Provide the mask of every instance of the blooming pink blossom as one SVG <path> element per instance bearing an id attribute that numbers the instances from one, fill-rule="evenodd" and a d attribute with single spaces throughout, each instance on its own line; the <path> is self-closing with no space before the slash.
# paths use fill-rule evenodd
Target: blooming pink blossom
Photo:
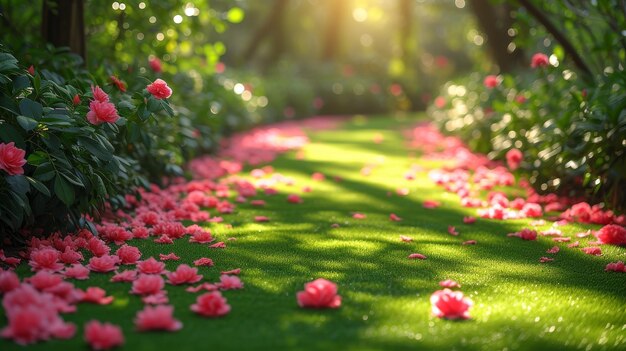
<path id="1" fill-rule="evenodd" d="M 217 317 L 225 315 L 229 313 L 231 308 L 227 303 L 227 300 L 223 297 L 219 291 L 215 291 L 203 294 L 197 297 L 196 303 L 190 306 L 192 311 L 203 316 L 210 317 Z"/>
<path id="2" fill-rule="evenodd" d="M 169 98 L 172 94 L 172 90 L 163 79 L 156 79 L 153 83 L 149 84 L 146 88 L 149 93 L 153 95 L 157 99 L 165 99 Z"/>
<path id="3" fill-rule="evenodd" d="M 513 237 L 518 237 L 524 240 L 536 240 L 537 238 L 537 231 L 525 228 L 521 230 L 521 231 L 513 233 L 508 234 L 508 236 Z"/>
<path id="4" fill-rule="evenodd" d="M 453 291 L 447 288 L 445 289 L 436 291 L 431 295 L 430 300 L 432 307 L 432 312 L 436 317 L 450 319 L 466 319 L 470 318 L 469 311 L 473 304 L 472 300 L 467 297 L 465 297 L 461 291 Z"/>
<path id="5" fill-rule="evenodd" d="M 56 249 L 47 247 L 49 248 L 42 248 L 31 252 L 30 257 L 29 265 L 32 267 L 32 271 L 46 270 L 55 271 L 59 271 L 63 268 L 63 264 L 59 263 L 59 253 Z"/>
<path id="6" fill-rule="evenodd" d="M 89 269 L 81 264 L 74 264 L 70 267 L 66 268 L 64 272 L 63 273 L 66 278 L 71 278 L 79 280 L 84 280 L 89 279 Z"/>
<path id="7" fill-rule="evenodd" d="M 266 205 L 266 202 L 263 200 L 258 199 L 250 201 L 250 204 L 253 206 L 257 206 L 262 207 Z"/>
<path id="8" fill-rule="evenodd" d="M 88 287 L 83 296 L 82 301 L 96 304 L 105 305 L 110 304 L 114 300 L 114 296 L 106 296 L 106 291 L 98 287 Z"/>
<path id="9" fill-rule="evenodd" d="M 296 194 L 289 194 L 287 197 L 287 201 L 290 203 L 299 204 L 303 202 L 303 199 L 299 196 Z"/>
<path id="10" fill-rule="evenodd" d="M 0 294 L 7 293 L 15 289 L 20 286 L 20 281 L 16 273 L 12 271 L 0 271 Z"/>
<path id="11" fill-rule="evenodd" d="M 164 273 L 165 267 L 165 263 L 157 261 L 154 257 L 151 257 L 146 260 L 137 262 L 137 268 L 140 273 L 147 274 L 160 274 Z"/>
<path id="12" fill-rule="evenodd" d="M 89 264 L 87 266 L 91 271 L 103 273 L 112 271 L 116 269 L 120 259 L 116 256 L 104 255 L 100 257 L 93 257 L 89 260 Z"/>
<path id="13" fill-rule="evenodd" d="M 168 279 L 168 283 L 173 285 L 190 284 L 195 283 L 201 280 L 203 276 L 197 274 L 198 270 L 197 268 L 193 268 L 185 264 L 180 264 L 174 272 L 168 273 L 167 274 Z"/>
<path id="14" fill-rule="evenodd" d="M 316 172 L 311 175 L 312 179 L 316 181 L 321 181 L 325 180 L 325 175 L 319 172 Z"/>
<path id="15" fill-rule="evenodd" d="M 167 304 L 169 303 L 169 299 L 167 296 L 167 291 L 163 290 L 160 291 L 154 294 L 142 296 L 142 301 L 144 304 L 159 305 Z"/>
<path id="16" fill-rule="evenodd" d="M 166 234 L 162 234 L 158 239 L 152 240 L 156 243 L 163 244 L 173 244 L 173 240 L 167 235 Z"/>
<path id="17" fill-rule="evenodd" d="M 489 75 L 487 76 L 486 76 L 483 82 L 485 87 L 489 88 L 487 89 L 492 89 L 496 87 L 500 84 L 498 77 L 495 75 Z"/>
<path id="18" fill-rule="evenodd" d="M 160 275 L 145 274 L 141 274 L 137 279 L 133 281 L 131 293 L 137 295 L 150 295 L 155 294 L 162 290 L 165 283 L 163 279 Z"/>
<path id="19" fill-rule="evenodd" d="M 67 246 L 63 252 L 59 254 L 59 258 L 63 263 L 68 264 L 75 264 L 84 259 L 82 254 L 79 252 L 72 249 L 71 247 Z"/>
<path id="20" fill-rule="evenodd" d="M 194 265 L 197 266 L 206 266 L 210 267 L 214 265 L 214 264 L 213 260 L 209 258 L 204 257 L 194 261 Z"/>
<path id="21" fill-rule="evenodd" d="M 9 142 L 8 144 L 0 143 L 0 170 L 4 171 L 9 175 L 21 175 L 25 173 L 23 167 L 26 163 L 25 154 L 25 150 L 15 147 L 15 142 Z"/>
<path id="22" fill-rule="evenodd" d="M 95 100 L 90 102 L 89 107 L 89 111 L 87 114 L 87 119 L 90 123 L 94 125 L 98 125 L 104 123 L 115 123 L 119 118 L 119 116 L 115 105 L 109 102 L 102 102 Z"/>
<path id="23" fill-rule="evenodd" d="M 524 204 L 520 212 L 522 214 L 526 217 L 531 218 L 541 217 L 543 214 L 542 210 L 541 205 L 534 203 L 529 203 L 531 202 Z"/>
<path id="24" fill-rule="evenodd" d="M 523 156 L 522 152 L 518 149 L 510 149 L 506 154 L 506 158 L 509 169 L 514 170 L 516 170 L 519 166 L 522 160 L 523 160 Z"/>
<path id="25" fill-rule="evenodd" d="M 138 312 L 134 322 L 138 331 L 149 331 L 153 330 L 164 331 L 173 331 L 180 330 L 183 326 L 181 322 L 173 318 L 174 307 L 162 305 L 153 307 L 147 306 L 141 311 Z"/>
<path id="26" fill-rule="evenodd" d="M 606 225 L 599 230 L 594 233 L 594 234 L 599 241 L 604 244 L 622 245 L 626 245 L 626 229 L 620 225 L 610 224 Z"/>
<path id="27" fill-rule="evenodd" d="M 137 247 L 131 246 L 124 244 L 116 251 L 116 255 L 120 258 L 120 263 L 126 265 L 130 264 L 134 264 L 138 261 L 141 256 L 141 253 Z"/>
<path id="28" fill-rule="evenodd" d="M 84 330 L 85 330 L 84 336 L 85 340 L 93 350 L 107 350 L 117 346 L 121 346 L 124 342 L 124 338 L 120 327 L 109 323 L 101 323 L 95 320 L 93 320 L 85 324 Z"/>
<path id="29" fill-rule="evenodd" d="M 418 253 L 413 253 L 408 256 L 409 259 L 416 259 L 425 260 L 427 257 L 425 255 Z"/>
<path id="30" fill-rule="evenodd" d="M 196 243 L 209 243 L 213 241 L 214 239 L 212 236 L 211 231 L 208 229 L 201 229 L 203 230 L 198 230 L 194 232 L 189 240 L 189 242 Z"/>
<path id="31" fill-rule="evenodd" d="M 341 296 L 337 295 L 337 284 L 322 278 L 320 278 L 306 284 L 305 285 L 305 290 L 298 292 L 296 296 L 299 307 L 310 308 L 339 308 L 341 304 Z"/>
<path id="32" fill-rule="evenodd" d="M 93 100 L 96 101 L 103 103 L 105 102 L 109 102 L 109 97 L 107 93 L 102 90 L 99 86 L 91 86 L 92 93 L 93 97 Z"/>
<path id="33" fill-rule="evenodd" d="M 241 289 L 243 288 L 243 284 L 237 276 L 225 275 L 224 274 L 220 276 L 220 281 L 219 285 L 220 289 L 224 290 Z"/>
<path id="34" fill-rule="evenodd" d="M 544 67 L 549 65 L 549 60 L 548 56 L 542 53 L 536 53 L 532 56 L 531 61 L 531 67 L 534 68 L 540 67 Z"/>
<path id="35" fill-rule="evenodd" d="M 47 271 L 42 270 L 37 272 L 36 274 L 24 280 L 29 283 L 36 289 L 42 291 L 49 289 L 59 284 L 63 281 L 63 276 Z"/>
<path id="36" fill-rule="evenodd" d="M 109 254 L 110 250 L 111 250 L 109 246 L 107 246 L 105 242 L 95 237 L 93 237 L 88 240 L 86 249 L 87 248 L 94 256 L 100 257 Z"/>

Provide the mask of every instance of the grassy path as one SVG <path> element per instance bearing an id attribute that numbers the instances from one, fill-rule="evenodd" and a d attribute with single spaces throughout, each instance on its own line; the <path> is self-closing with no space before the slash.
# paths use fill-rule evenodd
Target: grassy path
<path id="1" fill-rule="evenodd" d="M 280 195 L 258 197 L 268 203 L 263 209 L 242 203 L 235 214 L 224 216 L 233 229 L 221 224 L 207 224 L 219 241 L 235 237 L 224 250 L 212 250 L 180 240 L 165 246 L 146 241 L 131 240 L 130 244 L 140 247 L 144 257 L 172 252 L 181 256 L 181 261 L 167 263 L 168 270 L 203 256 L 212 257 L 217 267 L 199 268 L 206 280 L 218 280 L 220 270 L 241 268 L 245 289 L 223 292 L 233 311 L 221 319 L 202 319 L 188 309 L 198 295 L 185 292 L 184 288 L 167 286 L 171 303 L 176 307 L 175 316 L 184 323 L 183 329 L 174 333 L 138 333 L 133 330 L 133 318 L 143 305 L 137 297 L 128 294 L 129 284 L 109 283 L 110 274 L 91 274 L 91 280 L 76 283 L 77 287 L 101 286 L 116 298 L 111 306 L 80 304 L 77 313 L 63 316 L 80 327 L 76 338 L 66 341 L 53 341 L 27 347 L 33 350 L 83 350 L 87 348 L 82 340 L 82 324 L 93 318 L 122 325 L 126 339 L 124 350 L 220 350 L 224 349 L 363 350 L 435 349 L 448 350 L 593 350 L 626 349 L 626 274 L 603 272 L 606 263 L 626 258 L 625 248 L 603 246 L 602 257 L 590 256 L 562 244 L 554 262 L 542 265 L 538 260 L 555 242 L 542 236 L 535 242 L 505 236 L 529 225 L 530 220 L 497 221 L 480 219 L 473 225 L 462 224 L 462 216 L 475 215 L 475 210 L 463 208 L 455 195 L 444 193 L 427 178 L 427 171 L 418 172 L 416 180 L 406 181 L 403 176 L 413 163 L 428 169 L 436 164 L 410 155 L 401 132 L 416 122 L 389 118 L 354 118 L 338 129 L 310 133 L 311 143 L 305 147 L 303 160 L 298 160 L 293 152 L 283 155 L 272 164 L 276 171 L 295 180 L 294 186 L 279 185 Z M 438 282 L 448 278 L 461 282 L 463 292 L 474 300 L 471 320 L 459 322 L 436 319 L 430 315 L 429 295 L 439 289 Z M 305 283 L 319 277 L 335 281 L 343 298 L 341 309 L 318 311 L 297 308 L 295 294 Z M 286 203 L 285 196 L 289 193 L 301 194 L 305 202 L 298 205 Z M 568 225 L 560 229 L 569 235 L 591 227 L 578 225 Z M 427 199 L 441 201 L 441 207 L 429 210 L 420 205 Z M 360 170 L 367 163 L 377 163 L 368 177 L 361 175 Z M 0 350 L 17 350 L 22 348 L 0 339 Z M 408 260 L 407 256 L 415 251 L 426 255 L 428 260 Z M 313 172 L 327 174 L 327 180 L 319 182 L 310 179 Z M 447 233 L 447 225 L 454 225 L 461 234 L 457 238 Z M 270 217 L 270 223 L 255 223 L 252 218 L 259 215 Z M 351 212 L 363 212 L 368 218 L 360 220 L 351 218 Z M 408 196 L 395 195 L 396 188 L 409 188 Z M 385 138 L 380 145 L 371 141 L 378 132 Z M 401 222 L 389 221 L 390 212 L 404 218 Z M 415 241 L 406 244 L 399 239 L 400 235 L 411 236 Z M 462 246 L 461 241 L 477 240 L 478 245 Z M 300 193 L 304 186 L 312 186 L 313 192 Z M 340 223 L 340 228 L 331 228 L 332 223 Z"/>

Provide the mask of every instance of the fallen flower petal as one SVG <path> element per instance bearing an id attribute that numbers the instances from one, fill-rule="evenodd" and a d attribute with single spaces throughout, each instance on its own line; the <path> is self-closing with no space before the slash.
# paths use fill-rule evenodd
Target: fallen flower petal
<path id="1" fill-rule="evenodd" d="M 430 300 L 432 307 L 432 314 L 439 318 L 454 319 L 470 319 L 469 310 L 473 304 L 472 300 L 467 297 L 465 297 L 461 291 L 453 291 L 447 288 L 445 289 L 436 291 L 431 295 Z"/>
<path id="2" fill-rule="evenodd" d="M 190 307 L 192 311 L 203 316 L 210 317 L 217 317 L 225 315 L 229 313 L 231 309 L 226 300 L 219 291 L 215 291 L 198 296 L 195 304 Z"/>
<path id="3" fill-rule="evenodd" d="M 439 285 L 444 288 L 451 288 L 449 289 L 456 288 L 460 288 L 461 286 L 459 283 L 453 280 L 447 279 L 448 280 L 441 281 L 440 280 Z"/>
<path id="4" fill-rule="evenodd" d="M 553 247 L 547 250 L 546 253 L 552 253 L 550 254 L 558 253 L 560 250 L 561 249 L 557 246 L 553 246 Z"/>
<path id="5" fill-rule="evenodd" d="M 600 256 L 602 255 L 602 251 L 600 247 L 586 247 L 581 249 L 585 254 L 596 256 Z"/>
<path id="6" fill-rule="evenodd" d="M 141 311 L 138 312 L 134 321 L 138 331 L 149 331 L 153 330 L 164 331 L 176 331 L 181 329 L 183 325 L 179 320 L 173 318 L 174 307 L 162 305 L 153 307 L 147 306 Z"/>
<path id="7" fill-rule="evenodd" d="M 109 323 L 101 323 L 98 321 L 93 320 L 85 324 L 84 330 L 85 330 L 84 336 L 85 340 L 93 350 L 107 350 L 120 345 L 124 344 L 124 338 L 120 327 Z"/>
<path id="8" fill-rule="evenodd" d="M 400 237 L 401 241 L 406 242 L 411 242 L 414 240 L 410 237 L 406 236 L 403 235 L 400 235 Z"/>
<path id="9" fill-rule="evenodd" d="M 241 269 L 239 268 L 235 269 L 226 271 L 222 271 L 221 274 L 224 275 L 224 274 L 229 275 L 239 275 L 241 273 Z"/>
<path id="10" fill-rule="evenodd" d="M 214 263 L 212 259 L 204 257 L 194 261 L 194 265 L 197 266 L 206 266 L 210 267 L 214 265 Z"/>
<path id="11" fill-rule="evenodd" d="M 209 248 L 222 248 L 220 249 L 226 248 L 226 244 L 223 242 L 217 242 L 217 243 L 210 245 Z"/>
<path id="12" fill-rule="evenodd" d="M 297 302 L 300 307 L 307 308 L 314 308 L 318 309 L 323 308 L 339 308 L 341 304 L 341 296 L 337 295 L 337 284 L 322 278 L 320 278 L 306 284 L 304 291 L 297 292 Z"/>
<path id="13" fill-rule="evenodd" d="M 544 263 L 551 262 L 555 260 L 552 258 L 545 257 L 541 257 L 539 260 L 539 262 Z"/>
<path id="14" fill-rule="evenodd" d="M 427 258 L 425 255 L 418 253 L 413 253 L 408 256 L 409 259 L 418 259 L 423 260 Z"/>

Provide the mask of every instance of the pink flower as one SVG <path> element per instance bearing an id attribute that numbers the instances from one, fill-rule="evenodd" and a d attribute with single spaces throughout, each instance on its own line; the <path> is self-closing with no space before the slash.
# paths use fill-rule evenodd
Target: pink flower
<path id="1" fill-rule="evenodd" d="M 288 194 L 287 201 L 290 203 L 299 204 L 303 202 L 303 199 L 299 196 L 295 194 L 290 194 L 289 196 Z"/>
<path id="2" fill-rule="evenodd" d="M 214 239 L 211 234 L 210 230 L 206 229 L 207 230 L 202 229 L 204 230 L 198 230 L 194 232 L 189 240 L 189 242 L 196 243 L 209 243 L 213 241 Z"/>
<path id="3" fill-rule="evenodd" d="M 539 259 L 540 263 L 545 263 L 555 261 L 553 260 L 555 259 L 546 257 L 542 257 Z"/>
<path id="4" fill-rule="evenodd" d="M 163 274 L 165 267 L 165 263 L 158 261 L 152 257 L 151 257 L 146 260 L 137 262 L 137 268 L 140 273 L 149 274 Z"/>
<path id="5" fill-rule="evenodd" d="M 59 258 L 63 263 L 68 264 L 75 264 L 84 259 L 82 254 L 72 249 L 71 247 L 67 246 L 64 251 L 64 252 L 59 255 Z"/>
<path id="6" fill-rule="evenodd" d="M 427 200 L 423 202 L 422 207 L 428 209 L 432 209 L 436 208 L 440 206 L 440 202 L 433 200 Z"/>
<path id="7" fill-rule="evenodd" d="M 194 261 L 194 265 L 197 266 L 206 266 L 210 267 L 214 265 L 214 263 L 212 259 L 204 257 Z"/>
<path id="8" fill-rule="evenodd" d="M 137 279 L 137 274 L 138 274 L 136 270 L 126 270 L 122 272 L 116 272 L 116 274 L 109 280 L 112 282 L 131 282 Z"/>
<path id="9" fill-rule="evenodd" d="M 131 293 L 137 295 L 150 295 L 155 294 L 162 290 L 165 283 L 163 279 L 160 275 L 153 275 L 141 274 L 137 279 L 133 281 Z"/>
<path id="10" fill-rule="evenodd" d="M 306 284 L 305 285 L 305 290 L 297 293 L 297 301 L 299 306 L 305 308 L 339 308 L 341 304 L 341 296 L 337 295 L 337 285 L 330 281 L 320 278 Z"/>
<path id="11" fill-rule="evenodd" d="M 223 297 L 219 291 L 215 291 L 198 296 L 195 304 L 191 305 L 190 309 L 194 312 L 203 316 L 210 317 L 217 317 L 225 315 L 229 313 L 231 308 L 227 303 L 227 300 Z"/>
<path id="12" fill-rule="evenodd" d="M 97 304 L 104 305 L 108 305 L 113 301 L 114 297 L 112 296 L 106 296 L 106 291 L 98 287 L 88 287 L 83 296 L 82 301 Z"/>
<path id="13" fill-rule="evenodd" d="M 608 271 L 619 272 L 625 272 L 626 274 L 626 266 L 623 261 L 618 261 L 616 262 L 610 263 L 606 265 L 605 271 L 610 272 Z M 1 292 L 1 287 L 0 290 Z"/>
<path id="14" fill-rule="evenodd" d="M 197 274 L 198 270 L 197 268 L 193 268 L 185 264 L 180 264 L 175 271 L 167 274 L 168 279 L 168 283 L 174 285 L 188 284 L 195 283 L 201 280 L 203 276 Z"/>
<path id="15" fill-rule="evenodd" d="M 162 64 L 160 60 L 158 58 L 154 57 L 149 59 L 149 65 L 152 70 L 156 73 L 158 73 L 162 72 Z"/>
<path id="16" fill-rule="evenodd" d="M 15 289 L 20 286 L 20 281 L 16 273 L 12 271 L 0 271 L 0 294 L 7 293 Z"/>
<path id="17" fill-rule="evenodd" d="M 28 69 L 26 70 L 30 73 L 29 74 L 34 76 L 35 74 L 35 70 L 33 65 L 30 65 Z"/>
<path id="18" fill-rule="evenodd" d="M 449 289 L 456 288 L 460 288 L 461 286 L 459 283 L 453 280 L 447 279 L 448 280 L 441 281 L 440 280 L 439 285 L 444 288 L 451 288 Z"/>
<path id="19" fill-rule="evenodd" d="M 156 294 L 148 295 L 142 297 L 142 302 L 146 304 L 159 305 L 161 305 L 169 303 L 169 300 L 167 296 L 167 291 L 162 290 L 162 291 L 157 292 Z"/>
<path id="20" fill-rule="evenodd" d="M 37 273 L 29 278 L 26 278 L 26 281 L 30 283 L 34 288 L 41 291 L 52 288 L 58 285 L 63 281 L 63 277 L 60 275 L 48 272 L 49 271 L 38 271 Z"/>
<path id="21" fill-rule="evenodd" d="M 71 278 L 79 280 L 84 280 L 89 279 L 89 269 L 81 264 L 74 264 L 70 267 L 66 268 L 64 272 L 64 276 L 67 278 Z"/>
<path id="22" fill-rule="evenodd" d="M 166 255 L 164 254 L 159 254 L 159 259 L 162 261 L 170 260 L 174 260 L 175 261 L 180 260 L 180 257 L 178 256 L 174 253 L 171 253 Z"/>
<path id="23" fill-rule="evenodd" d="M 63 268 L 63 264 L 58 262 L 59 258 L 59 253 L 56 249 L 52 248 L 42 248 L 31 252 L 30 257 L 29 265 L 32 267 L 32 271 L 46 270 L 55 271 L 59 271 Z"/>
<path id="24" fill-rule="evenodd" d="M 162 305 L 153 307 L 147 306 L 141 311 L 138 312 L 135 321 L 134 321 L 138 331 L 148 331 L 152 330 L 165 331 L 175 331 L 180 330 L 183 326 L 181 322 L 173 318 L 174 307 Z"/>
<path id="25" fill-rule="evenodd" d="M 158 239 L 152 240 L 156 243 L 163 244 L 173 244 L 173 240 L 167 235 L 166 234 L 162 234 Z"/>
<path id="26" fill-rule="evenodd" d="M 391 213 L 389 217 L 391 221 L 401 221 L 402 219 L 402 218 L 393 213 Z"/>
<path id="27" fill-rule="evenodd" d="M 468 240 L 466 241 L 465 241 L 461 244 L 464 245 L 474 245 L 478 242 L 475 240 Z"/>
<path id="28" fill-rule="evenodd" d="M 95 237 L 91 237 L 87 243 L 87 249 L 95 256 L 100 257 L 109 253 L 111 249 L 107 246 L 105 242 Z"/>
<path id="29" fill-rule="evenodd" d="M 210 245 L 209 248 L 219 248 L 221 249 L 226 248 L 226 244 L 223 242 L 217 242 L 217 243 Z"/>
<path id="30" fill-rule="evenodd" d="M 518 149 L 510 149 L 505 155 L 509 169 L 512 170 L 516 170 L 519 166 L 522 160 L 523 160 L 523 156 L 522 152 Z"/>
<path id="31" fill-rule="evenodd" d="M 427 258 L 425 255 L 418 253 L 413 253 L 408 256 L 409 259 L 418 259 L 423 260 Z"/>
<path id="32" fill-rule="evenodd" d="M 75 94 L 72 100 L 73 105 L 76 106 L 80 104 L 81 102 L 80 96 L 77 94 Z"/>
<path id="33" fill-rule="evenodd" d="M 120 258 L 120 263 L 126 265 L 130 264 L 134 264 L 138 261 L 141 256 L 141 253 L 137 247 L 131 246 L 124 244 L 116 251 L 116 255 Z"/>
<path id="34" fill-rule="evenodd" d="M 430 300 L 432 307 L 432 313 L 437 317 L 451 319 L 466 319 L 470 318 L 469 313 L 469 308 L 471 308 L 473 304 L 472 300 L 467 297 L 465 297 L 461 291 L 453 291 L 447 288 L 445 289 L 436 291 L 431 295 Z"/>
<path id="35" fill-rule="evenodd" d="M 153 83 L 149 84 L 146 88 L 149 93 L 153 95 L 157 99 L 165 99 L 169 98 L 172 94 L 172 90 L 163 79 L 156 79 Z"/>
<path id="36" fill-rule="evenodd" d="M 268 217 L 264 216 L 255 216 L 254 219 L 255 222 L 268 222 L 271 220 Z"/>
<path id="37" fill-rule="evenodd" d="M 88 267 L 91 271 L 103 273 L 112 271 L 116 269 L 120 259 L 116 256 L 104 255 L 100 257 L 92 257 L 89 261 Z"/>
<path id="38" fill-rule="evenodd" d="M 585 254 L 596 256 L 600 256 L 602 255 L 602 251 L 600 247 L 586 247 L 581 249 Z"/>
<path id="39" fill-rule="evenodd" d="M 499 85 L 499 81 L 497 76 L 495 75 L 490 75 L 486 76 L 483 82 L 485 87 L 489 88 L 487 89 L 492 89 L 498 86 Z"/>
<path id="40" fill-rule="evenodd" d="M 525 228 L 518 232 L 508 234 L 508 236 L 513 237 L 518 237 L 524 240 L 536 240 L 537 238 L 537 232 L 534 230 L 529 229 Z"/>
<path id="41" fill-rule="evenodd" d="M 549 65 L 549 60 L 548 56 L 542 53 L 536 53 L 532 56 L 531 61 L 531 67 L 534 68 L 540 67 L 544 67 Z"/>
<path id="42" fill-rule="evenodd" d="M 604 244 L 622 245 L 626 245 L 626 229 L 620 225 L 610 224 L 606 225 L 599 230 L 594 233 L 594 234 L 599 241 Z"/>
<path id="43" fill-rule="evenodd" d="M 316 181 L 321 181 L 325 180 L 325 175 L 319 172 L 316 172 L 312 174 L 312 179 Z"/>
<path id="44" fill-rule="evenodd" d="M 25 150 L 15 147 L 15 142 L 9 142 L 8 144 L 0 143 L 0 170 L 4 171 L 10 175 L 21 175 L 25 173 L 23 167 L 26 163 L 25 156 Z"/>
<path id="45" fill-rule="evenodd" d="M 117 76 L 113 75 L 111 75 L 110 78 L 111 81 L 113 85 L 114 85 L 122 92 L 126 92 L 127 89 L 126 84 L 126 83 L 120 80 Z"/>
<path id="46" fill-rule="evenodd" d="M 219 285 L 220 289 L 224 290 L 241 289 L 243 288 L 243 284 L 240 279 L 236 276 L 225 275 L 221 275 L 220 278 L 220 283 Z"/>
<path id="47" fill-rule="evenodd" d="M 103 103 L 105 102 L 109 102 L 109 97 L 107 93 L 102 90 L 99 86 L 91 86 L 92 93 L 93 97 L 93 100 L 96 101 Z"/>
<path id="48" fill-rule="evenodd" d="M 543 214 L 542 210 L 541 205 L 540 205 L 536 203 L 528 203 L 524 204 L 520 212 L 522 214 L 526 217 L 532 218 L 541 217 Z"/>
<path id="49" fill-rule="evenodd" d="M 90 110 L 87 114 L 87 119 L 90 123 L 94 125 L 98 125 L 104 123 L 115 123 L 119 118 L 119 116 L 115 105 L 109 102 L 102 102 L 95 100 L 91 101 L 89 106 Z"/>
<path id="50" fill-rule="evenodd" d="M 124 338 L 120 327 L 109 323 L 101 323 L 95 320 L 93 320 L 85 324 L 84 330 L 85 328 L 84 338 L 93 350 L 107 350 L 120 345 L 124 344 Z"/>

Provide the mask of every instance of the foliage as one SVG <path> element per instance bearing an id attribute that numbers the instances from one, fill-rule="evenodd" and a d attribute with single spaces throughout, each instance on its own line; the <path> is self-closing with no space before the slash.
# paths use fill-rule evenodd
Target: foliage
<path id="1" fill-rule="evenodd" d="M 140 155 L 152 158 L 151 162 L 159 164 L 158 149 L 151 144 L 150 130 L 163 115 L 173 115 L 173 111 L 166 100 L 157 100 L 143 88 L 130 95 L 107 88 L 120 116 L 116 123 L 90 124 L 86 118 L 92 96 L 91 87 L 95 82 L 87 72 L 79 67 L 82 62 L 77 57 L 62 50 L 52 52 L 54 58 L 52 68 L 65 67 L 66 77 L 44 68 L 38 68 L 30 73 L 19 65 L 17 60 L 7 52 L 0 53 L 2 57 L 0 68 L 0 119 L 0 143 L 14 142 L 17 147 L 26 151 L 26 162 L 23 175 L 9 175 L 2 170 L 0 180 L 0 217 L 2 221 L 1 234 L 5 235 L 22 227 L 34 227 L 49 230 L 90 226 L 82 215 L 97 217 L 107 201 L 114 207 L 124 205 L 124 195 L 130 193 L 138 186 L 148 186 L 146 176 L 148 170 L 140 167 Z M 131 145 L 141 152 L 129 151 Z"/>

